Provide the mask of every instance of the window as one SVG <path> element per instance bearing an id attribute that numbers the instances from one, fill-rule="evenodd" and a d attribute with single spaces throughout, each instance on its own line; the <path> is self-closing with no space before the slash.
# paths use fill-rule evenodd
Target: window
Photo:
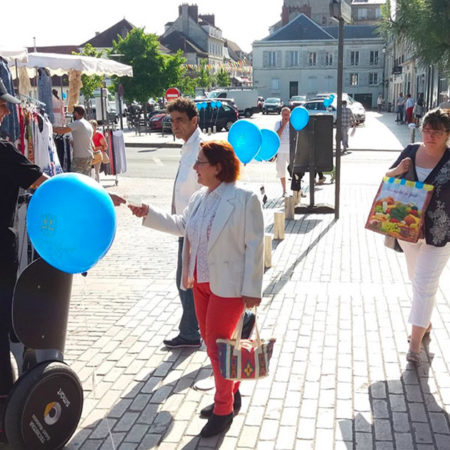
<path id="1" fill-rule="evenodd" d="M 353 66 L 355 66 L 359 64 L 359 51 L 351 51 L 350 56 L 350 64 Z"/>
<path id="2" fill-rule="evenodd" d="M 332 66 L 333 64 L 333 53 L 328 52 L 325 57 L 325 65 L 328 66 Z"/>
<path id="3" fill-rule="evenodd" d="M 367 8 L 359 8 L 358 11 L 358 19 L 362 20 L 367 19 L 367 17 L 368 13 Z"/>
<path id="4" fill-rule="evenodd" d="M 358 73 L 351 73 L 350 76 L 350 82 L 351 86 L 357 86 L 358 84 Z"/>
<path id="5" fill-rule="evenodd" d="M 298 51 L 287 51 L 287 67 L 298 66 Z"/>
<path id="6" fill-rule="evenodd" d="M 277 64 L 276 51 L 264 51 L 263 54 L 263 59 L 264 61 L 263 66 L 266 67 L 276 67 Z"/>
<path id="7" fill-rule="evenodd" d="M 369 73 L 369 85 L 378 85 L 378 73 Z"/>
<path id="8" fill-rule="evenodd" d="M 309 65 L 311 66 L 315 66 L 316 64 L 316 53 L 314 52 L 310 52 L 309 55 Z"/>
<path id="9" fill-rule="evenodd" d="M 370 51 L 370 65 L 377 65 L 378 63 L 378 51 Z"/>
<path id="10" fill-rule="evenodd" d="M 375 13 L 376 19 L 380 19 L 382 17 L 381 13 L 381 9 L 380 8 L 376 8 L 375 11 Z"/>
<path id="11" fill-rule="evenodd" d="M 281 88 L 279 87 L 280 85 L 280 79 L 277 78 L 273 78 L 272 81 L 272 91 L 277 91 Z"/>

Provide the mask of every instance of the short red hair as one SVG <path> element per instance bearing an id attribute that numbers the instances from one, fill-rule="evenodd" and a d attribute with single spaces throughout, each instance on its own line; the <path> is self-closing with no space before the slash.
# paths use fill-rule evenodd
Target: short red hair
<path id="1" fill-rule="evenodd" d="M 220 164 L 221 170 L 217 177 L 221 181 L 229 183 L 237 180 L 240 172 L 240 162 L 235 153 L 232 146 L 227 141 L 209 141 L 201 143 L 201 148 L 210 165 L 215 165 Z"/>

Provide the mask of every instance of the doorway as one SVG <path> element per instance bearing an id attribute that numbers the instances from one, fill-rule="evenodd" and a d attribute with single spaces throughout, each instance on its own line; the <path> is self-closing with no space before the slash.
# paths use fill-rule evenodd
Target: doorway
<path id="1" fill-rule="evenodd" d="M 289 86 L 289 98 L 293 97 L 298 95 L 298 81 L 290 81 Z"/>

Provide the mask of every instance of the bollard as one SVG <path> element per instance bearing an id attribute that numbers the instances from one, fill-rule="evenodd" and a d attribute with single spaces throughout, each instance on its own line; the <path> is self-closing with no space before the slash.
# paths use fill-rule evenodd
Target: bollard
<path id="1" fill-rule="evenodd" d="M 293 191 L 293 195 L 294 207 L 301 203 L 301 198 L 300 191 Z"/>
<path id="2" fill-rule="evenodd" d="M 285 213 L 283 212 L 275 212 L 274 215 L 274 239 L 284 240 L 285 218 Z"/>
<path id="3" fill-rule="evenodd" d="M 211 135 L 211 127 L 208 127 L 208 135 Z"/>
<path id="4" fill-rule="evenodd" d="M 408 126 L 410 129 L 410 143 L 414 143 L 415 141 L 415 133 L 416 125 L 414 123 L 410 123 Z"/>
<path id="5" fill-rule="evenodd" d="M 284 198 L 285 213 L 285 217 L 288 221 L 295 218 L 295 203 L 294 198 L 293 196 L 289 196 Z"/>
<path id="6" fill-rule="evenodd" d="M 272 265 L 272 234 L 268 233 L 265 233 L 264 238 L 264 264 L 265 268 L 270 268 Z"/>
<path id="7" fill-rule="evenodd" d="M 217 128 L 215 124 L 213 127 L 213 134 L 216 134 L 217 130 Z"/>
<path id="8" fill-rule="evenodd" d="M 204 127 L 203 132 L 203 134 L 206 134 L 206 129 Z"/>

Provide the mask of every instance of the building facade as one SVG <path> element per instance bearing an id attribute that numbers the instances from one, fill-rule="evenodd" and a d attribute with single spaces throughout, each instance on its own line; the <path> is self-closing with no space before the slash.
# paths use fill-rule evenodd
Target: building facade
<path id="1" fill-rule="evenodd" d="M 292 95 L 304 95 L 311 97 L 320 92 L 337 92 L 338 26 L 321 26 L 304 14 L 300 14 L 288 23 L 262 40 L 253 42 L 253 70 L 254 86 L 258 88 L 259 94 L 265 97 L 279 97 L 286 103 Z M 344 27 L 344 58 L 343 91 L 351 95 L 367 107 L 375 107 L 378 95 L 382 94 L 384 66 L 383 51 L 384 41 L 377 33 L 375 25 L 349 25 Z"/>

